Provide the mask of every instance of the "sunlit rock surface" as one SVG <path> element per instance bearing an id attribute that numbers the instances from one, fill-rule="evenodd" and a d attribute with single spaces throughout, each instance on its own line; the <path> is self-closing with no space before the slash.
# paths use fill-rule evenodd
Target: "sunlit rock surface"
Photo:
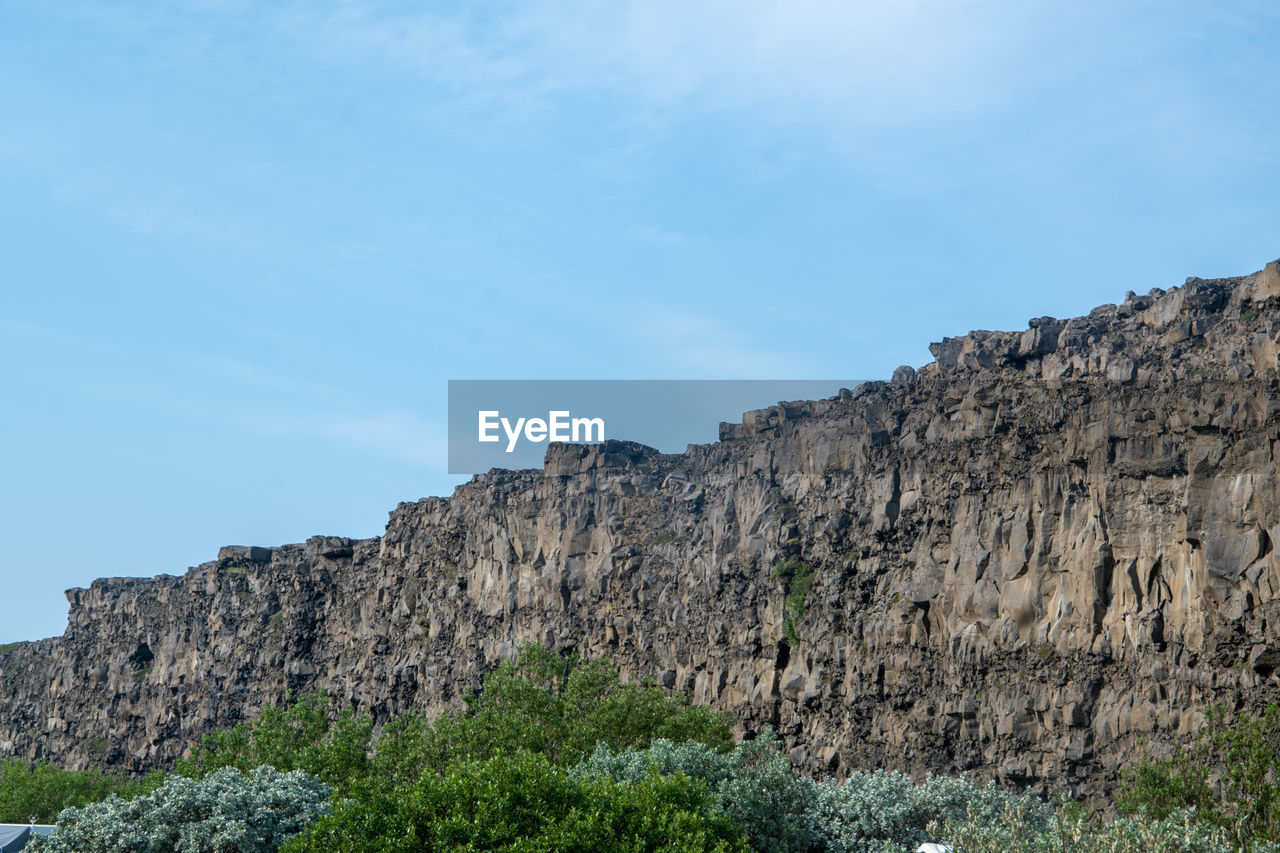
<path id="1" fill-rule="evenodd" d="M 629 443 L 551 447 L 544 471 L 490 472 L 443 498 L 400 504 L 380 539 L 319 538 L 275 548 L 230 547 L 181 577 L 100 580 L 70 592 L 67 634 L 0 653 L 0 752 L 79 767 L 101 762 L 136 770 L 169 763 L 209 728 L 232 724 L 286 693 L 321 690 L 380 719 L 407 709 L 457 707 L 486 671 L 526 640 L 612 658 L 629 678 L 650 677 L 733 714 L 747 731 L 773 725 L 786 739 L 796 764 L 835 776 L 859 767 L 976 772 L 1011 784 L 1067 788 L 1100 802 L 1134 757 L 1185 741 L 1215 702 L 1246 711 L 1280 699 L 1280 602 L 1277 371 L 1280 348 L 1280 272 L 1274 263 L 1258 274 L 1135 295 L 1076 319 L 1039 318 L 1022 332 L 976 332 L 932 346 L 936 362 L 827 401 L 782 404 L 721 427 L 721 441 L 671 456 Z M 787 556 L 817 567 L 794 647 L 784 640 L 783 588 L 772 567 Z"/>

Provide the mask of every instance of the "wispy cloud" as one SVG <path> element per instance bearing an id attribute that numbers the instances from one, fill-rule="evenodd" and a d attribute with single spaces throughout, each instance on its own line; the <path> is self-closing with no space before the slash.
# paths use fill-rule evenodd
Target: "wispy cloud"
<path id="1" fill-rule="evenodd" d="M 258 363 L 203 353 L 172 353 L 162 366 L 139 358 L 119 346 L 13 318 L 0 318 L 6 348 L 26 356 L 11 359 L 8 379 L 16 385 L 8 393 L 21 395 L 23 382 L 56 389 L 74 405 L 83 405 L 86 411 L 112 409 L 182 422 L 219 425 L 226 429 L 275 438 L 319 440 L 340 448 L 440 472 L 446 468 L 447 441 L 444 425 L 408 410 L 390 409 L 355 390 L 283 372 Z"/>
<path id="2" fill-rule="evenodd" d="M 1278 63 L 1265 49 L 1213 55 L 1213 39 L 1238 44 L 1249 27 L 1278 22 L 1276 10 L 1254 0 L 1216 4 L 1113 2 L 1052 3 L 1041 0 L 589 0 L 573 4 L 536 0 L 515 4 L 484 2 L 423 7 L 366 0 L 311 0 L 289 3 L 205 0 L 174 10 L 141 10 L 103 3 L 74 6 L 75 12 L 128 42 L 146 44 L 147 73 L 189 72 L 209 86 L 209 69 L 242 66 L 269 77 L 267 87 L 303 123 L 324 111 L 297 94 L 325 75 L 391 91 L 385 108 L 402 120 L 519 122 L 534 115 L 584 116 L 583 105 L 611 104 L 608 119 L 630 130 L 589 155 L 587 167 L 609 175 L 629 175 L 652 148 L 647 141 L 709 117 L 732 116 L 745 139 L 763 136 L 761 164 L 784 163 L 789 149 L 834 148 L 869 181 L 902 193 L 932 194 L 940 184 L 1006 180 L 1035 189 L 1042 180 L 1070 192 L 1072 181 L 1089 181 L 1091 163 L 1118 159 L 1173 179 L 1247 176 L 1272 160 L 1270 141 L 1280 129 L 1277 95 L 1257 82 L 1276 76 Z M 159 168 L 111 180 L 109 164 L 84 163 L 82 148 L 50 156 L 86 129 L 74 122 L 36 139 L 0 137 L 0 150 L 18 148 L 22 161 L 62 175 L 64 195 L 141 234 L 251 252 L 288 245 L 290 229 L 234 197 L 221 197 L 187 174 L 164 181 Z M 217 178 L 250 191 L 287 166 L 269 162 L 231 168 Z M 384 247 L 363 234 L 327 250 L 349 261 L 376 256 Z M 1259 91 L 1252 110 L 1221 92 Z M 229 74 L 230 86 L 258 85 Z M 228 26 L 251 37 L 227 40 Z"/>
<path id="3" fill-rule="evenodd" d="M 190 359 L 194 369 L 235 390 L 237 398 L 259 400 L 253 406 L 236 409 L 225 415 L 243 428 L 259 434 L 281 438 L 319 439 L 345 448 L 433 470 L 443 470 L 446 466 L 447 440 L 444 425 L 407 410 L 388 410 L 374 401 L 366 401 L 360 391 L 286 372 L 255 362 L 218 355 L 201 354 Z M 262 400 L 264 392 L 272 397 Z"/>
<path id="4" fill-rule="evenodd" d="M 447 462 L 447 438 L 443 426 L 408 412 L 387 412 L 364 414 L 315 411 L 286 412 L 245 414 L 241 420 L 249 428 L 264 434 L 284 438 L 320 438 L 362 451 L 374 453 L 380 457 L 433 470 L 444 470 Z"/>
<path id="5" fill-rule="evenodd" d="M 898 157 L 885 139 L 906 138 L 917 154 L 933 140 L 1003 149 L 1075 146 L 1088 153 L 1104 143 L 1136 157 L 1212 170 L 1216 162 L 1260 154 L 1277 119 L 1260 103 L 1252 126 L 1213 143 L 1208 135 L 1187 132 L 1189 126 L 1231 125 L 1217 91 L 1225 73 L 1256 80 L 1275 73 L 1275 63 L 1254 57 L 1222 57 L 1208 73 L 1219 76 L 1214 86 L 1201 83 L 1207 67 L 1182 61 L 1181 52 L 1201 50 L 1208 35 L 1277 14 L 1246 0 L 1213 9 L 1192 6 L 1154 17 L 1150 4 L 1139 2 L 1061 4 L 1004 0 L 672 0 L 564 3 L 532 0 L 517 5 L 469 4 L 451 13 L 410 11 L 375 3 L 306 4 L 276 18 L 283 35 L 329 61 L 383 64 L 419 76 L 434 94 L 451 92 L 458 107 L 520 115 L 558 106 L 577 95 L 623 98 L 636 122 L 652 130 L 655 116 L 732 113 L 750 125 L 819 130 L 830 144 L 870 169 L 891 169 L 897 177 L 919 169 L 920 157 Z M 1056 106 L 1038 120 L 1044 132 L 1020 141 L 1018 115 Z"/>
<path id="6" fill-rule="evenodd" d="M 104 212 L 108 219 L 143 237 L 180 238 L 227 250 L 251 251 L 266 245 L 260 236 L 224 215 L 212 214 L 205 206 L 192 200 L 172 201 L 155 196 L 127 198 L 117 196 L 107 203 Z"/>
<path id="7" fill-rule="evenodd" d="M 632 226 L 626 230 L 626 235 L 629 239 L 658 248 L 667 249 L 688 247 L 706 242 L 706 238 L 701 235 L 685 233 L 677 230 L 650 225 Z"/>
<path id="8" fill-rule="evenodd" d="M 297 398 L 332 400 L 349 396 L 349 391 L 331 384 L 293 375 L 252 362 L 220 355 L 201 353 L 190 358 L 193 368 L 221 381 L 231 383 L 246 391 L 252 390 L 278 392 Z"/>
<path id="9" fill-rule="evenodd" d="M 794 350 L 761 344 L 744 331 L 716 318 L 691 311 L 651 305 L 630 311 L 618 333 L 637 347 L 652 353 L 651 378 L 795 379 L 821 373 L 810 360 Z"/>
<path id="10" fill-rule="evenodd" d="M 235 389 L 237 398 L 258 400 L 253 406 L 235 409 L 223 415 L 243 428 L 262 435 L 281 438 L 319 439 L 341 447 L 433 470 L 443 470 L 446 466 L 447 439 L 443 425 L 408 410 L 387 410 L 373 401 L 365 401 L 359 392 L 309 378 L 298 376 L 245 360 L 202 354 L 191 360 L 195 369 Z M 272 399 L 261 399 L 265 391 Z"/>
<path id="11" fill-rule="evenodd" d="M 854 4 L 832 0 L 679 0 L 577 3 L 571 8 L 544 0 L 497 9 L 491 4 L 471 4 L 453 13 L 393 10 L 376 3 L 307 4 L 277 18 L 283 31 L 333 60 L 390 61 L 450 90 L 531 106 L 548 97 L 577 92 L 615 91 L 670 106 L 695 98 L 743 108 L 777 99 L 826 104 L 891 100 L 900 108 L 904 99 L 929 102 L 933 107 L 964 110 L 982 91 L 958 101 L 954 96 L 978 61 L 1005 32 L 991 25 L 1002 4 L 983 0 L 871 0 Z"/>

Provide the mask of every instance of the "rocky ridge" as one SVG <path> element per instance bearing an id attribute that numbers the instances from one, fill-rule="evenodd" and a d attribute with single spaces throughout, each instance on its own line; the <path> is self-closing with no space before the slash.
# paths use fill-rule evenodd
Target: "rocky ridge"
<path id="1" fill-rule="evenodd" d="M 400 504 L 379 539 L 318 538 L 275 548 L 232 546 L 178 578 L 104 579 L 71 591 L 66 634 L 0 652 L 0 754 L 139 769 L 168 764 L 206 730 L 238 721 L 287 693 L 320 690 L 379 719 L 406 709 L 457 707 L 486 671 L 526 640 L 612 658 L 629 678 L 652 676 L 740 719 L 743 733 L 771 725 L 785 737 L 795 765 L 837 775 L 857 767 L 895 767 L 914 773 L 967 770 L 1017 785 L 1065 786 L 1099 804 L 1136 753 L 1169 749 L 1195 732 L 1212 703 L 1248 710 L 1280 699 L 1280 483 L 1279 478 L 1280 265 L 1252 275 L 1153 290 L 1071 320 L 1036 319 L 1025 332 L 976 332 L 931 346 L 936 361 L 827 400 L 780 404 L 721 427 L 721 441 L 669 456 L 633 443 L 551 447 L 543 471 L 490 471 L 445 497 Z M 782 564 L 813 566 L 814 580 L 799 619 L 788 625 Z"/>

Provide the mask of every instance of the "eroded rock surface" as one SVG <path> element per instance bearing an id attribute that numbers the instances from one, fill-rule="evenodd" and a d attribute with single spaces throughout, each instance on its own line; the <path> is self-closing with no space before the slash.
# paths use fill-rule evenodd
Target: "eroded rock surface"
<path id="1" fill-rule="evenodd" d="M 796 763 L 823 774 L 864 767 L 977 772 L 1009 783 L 1068 787 L 1101 803 L 1123 766 L 1145 750 L 1166 750 L 1196 731 L 1211 703 L 1249 710 L 1280 699 L 1280 600 L 1277 372 L 1280 349 L 1280 270 L 1273 263 L 1257 275 L 1156 290 L 1066 321 L 1039 318 L 1024 332 L 976 332 L 932 346 L 936 362 L 829 400 L 778 405 L 722 427 L 722 441 L 669 456 L 629 443 L 551 447 L 544 471 L 490 472 L 442 498 L 399 505 L 381 538 L 356 541 L 328 536 L 276 548 L 231 547 L 180 577 L 100 580 L 69 592 L 70 622 L 65 636 L 20 646 L 0 656 L 0 752 L 82 766 L 102 762 L 137 770 L 170 762 L 203 732 L 242 719 L 283 694 L 321 689 L 381 719 L 408 708 L 455 708 L 488 670 L 525 640 L 611 657 L 631 679 L 651 675 L 741 719 L 744 730 L 773 725 L 786 739 Z M 783 585 L 772 569 L 785 557 L 817 568 L 794 646 L 784 639 Z"/>

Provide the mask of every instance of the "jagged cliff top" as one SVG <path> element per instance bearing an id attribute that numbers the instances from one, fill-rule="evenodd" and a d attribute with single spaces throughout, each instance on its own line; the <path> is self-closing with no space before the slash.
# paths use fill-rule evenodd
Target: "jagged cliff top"
<path id="1" fill-rule="evenodd" d="M 1125 381 L 1139 377 L 1141 366 L 1169 368 L 1191 353 L 1206 368 L 1211 362 L 1236 369 L 1216 378 L 1247 378 L 1254 374 L 1255 364 L 1233 362 L 1256 343 L 1251 332 L 1270 331 L 1269 320 L 1255 326 L 1249 324 L 1260 317 L 1259 306 L 1280 295 L 1280 261 L 1274 261 L 1252 275 L 1219 279 L 1188 278 L 1183 286 L 1166 290 L 1156 287 L 1143 296 L 1129 291 L 1122 303 L 1097 306 L 1087 315 L 1066 320 L 1046 317 L 1031 319 L 1027 330 L 1018 332 L 977 331 L 930 345 L 935 361 L 920 370 L 927 376 L 983 370 L 1023 369 L 1047 379 L 1076 378 L 1103 373 L 1110 379 Z"/>
<path id="2" fill-rule="evenodd" d="M 171 759 L 203 731 L 235 722 L 287 691 L 320 690 L 382 718 L 407 708 L 453 708 L 489 668 L 527 640 L 614 658 L 631 677 L 652 676 L 740 719 L 745 731 L 769 725 L 784 734 L 795 762 L 817 770 L 886 765 L 911 772 L 975 770 L 1012 784 L 1067 783 L 1101 796 L 1144 742 L 1173 747 L 1195 732 L 1212 703 L 1253 708 L 1280 698 L 1280 382 L 1280 269 L 1273 263 L 1257 274 L 1151 291 L 1071 320 L 1036 319 L 1023 332 L 976 332 L 935 345 L 935 362 L 821 401 L 788 402 L 746 414 L 715 442 L 668 455 L 632 442 L 551 446 L 542 471 L 492 471 L 442 497 L 399 505 L 379 538 L 319 537 L 275 548 L 232 546 L 180 577 L 102 580 L 74 591 L 67 633 L 3 652 L 10 676 L 1 689 L 0 753 L 144 768 Z M 812 585 L 798 606 L 775 569 L 783 559 L 813 566 Z"/>
<path id="3" fill-rule="evenodd" d="M 1275 317 L 1261 309 L 1280 296 L 1280 263 L 1280 259 L 1249 275 L 1217 279 L 1187 278 L 1182 287 L 1154 288 L 1142 296 L 1130 290 L 1120 304 L 1102 304 L 1083 316 L 1063 320 L 1046 316 L 1031 319 L 1022 331 L 976 330 L 929 345 L 935 360 L 918 369 L 900 367 L 889 382 L 871 381 L 826 400 L 794 401 L 745 412 L 741 423 L 721 423 L 720 441 L 733 441 L 771 431 L 783 423 L 821 414 L 837 404 L 868 397 L 886 386 L 985 373 L 994 381 L 1037 378 L 1055 384 L 1068 380 L 1100 380 L 1148 385 L 1188 381 L 1239 381 L 1276 373 L 1280 344 L 1276 338 Z M 636 442 L 611 440 L 600 445 L 550 444 L 542 469 L 516 470 L 493 469 L 456 488 L 453 498 L 433 497 L 400 503 L 391 515 L 420 504 L 472 498 L 477 492 L 496 484 L 531 483 L 544 476 L 570 476 L 599 468 L 630 467 L 666 456 L 665 468 L 679 467 L 681 454 L 666 454 Z M 253 546 L 225 546 L 215 560 L 195 568 L 204 569 L 235 558 L 256 562 L 269 561 L 273 549 Z M 354 539 L 317 535 L 304 544 L 279 546 L 285 548 L 314 548 L 325 554 L 350 554 Z M 128 588 L 137 578 L 104 578 L 93 581 L 92 588 Z M 71 588 L 65 594 L 74 607 L 80 603 L 84 588 Z M 162 573 L 155 579 L 178 583 L 179 577 Z"/>
<path id="4" fill-rule="evenodd" d="M 1182 287 L 1154 288 L 1143 296 L 1129 290 L 1121 304 L 1102 304 L 1083 316 L 1063 320 L 1046 316 L 1031 319 L 1025 331 L 976 330 L 929 345 L 935 360 L 919 369 L 900 366 L 889 383 L 872 380 L 829 400 L 787 402 L 744 413 L 742 422 L 721 424 L 721 441 L 743 438 L 775 428 L 781 423 L 828 411 L 833 404 L 870 395 L 888 384 L 947 379 L 953 376 L 986 372 L 1011 379 L 1039 378 L 1053 383 L 1094 378 L 1145 385 L 1183 381 L 1238 381 L 1275 372 L 1278 348 L 1271 316 L 1264 315 L 1263 305 L 1280 296 L 1280 263 L 1277 259 L 1251 275 L 1217 279 L 1187 278 Z M 547 452 L 545 473 L 563 475 L 662 454 L 633 442 L 611 442 L 599 450 L 569 445 L 552 445 Z M 475 478 L 482 483 L 511 473 L 496 471 Z"/>

